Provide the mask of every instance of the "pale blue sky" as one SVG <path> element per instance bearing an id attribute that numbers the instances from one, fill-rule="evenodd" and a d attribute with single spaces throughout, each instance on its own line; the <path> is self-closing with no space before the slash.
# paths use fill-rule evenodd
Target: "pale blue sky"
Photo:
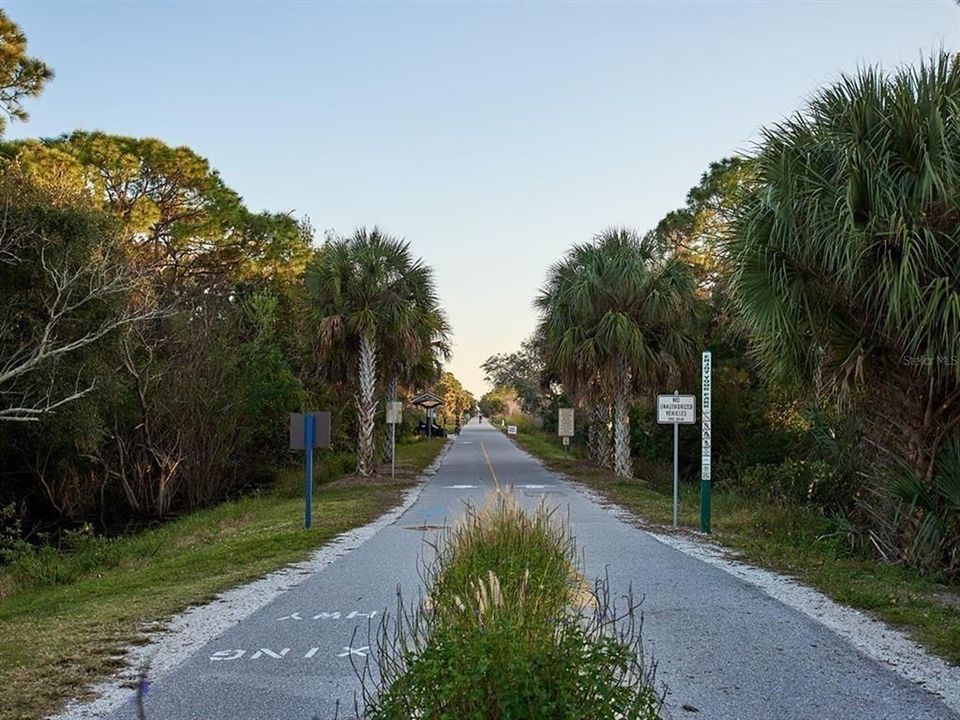
<path id="1" fill-rule="evenodd" d="M 475 394 L 484 390 L 479 363 L 495 352 L 514 350 L 535 324 L 531 302 L 549 267 L 569 246 L 614 223 L 647 229 L 679 204 L 710 161 L 750 148 L 759 128 L 795 111 L 816 87 L 863 63 L 880 62 L 891 67 L 939 49 L 960 50 L 960 9 L 950 0 L 773 3 L 744 2 L 511 4 L 297 3 L 47 3 L 35 1 L 3 4 L 28 35 L 30 51 L 54 66 L 57 75 L 40 100 L 30 103 L 31 122 L 11 127 L 8 137 L 49 136 L 80 128 L 157 138 L 190 146 L 208 158 L 253 209 L 288 210 L 310 217 L 318 232 L 329 227 L 346 234 L 359 224 L 376 224 L 407 239 L 436 270 L 441 296 L 456 331 L 452 369 Z"/>

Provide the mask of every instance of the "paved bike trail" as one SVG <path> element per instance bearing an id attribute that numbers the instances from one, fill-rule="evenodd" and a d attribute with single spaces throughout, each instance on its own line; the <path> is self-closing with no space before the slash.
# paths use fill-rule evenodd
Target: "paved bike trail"
<path id="1" fill-rule="evenodd" d="M 367 626 L 395 608 L 397 587 L 414 599 L 420 586 L 417 559 L 430 551 L 423 539 L 435 540 L 435 527 L 457 521 L 466 502 L 481 504 L 497 485 L 512 486 L 525 506 L 546 502 L 569 514 L 578 545 L 585 554 L 587 578 L 608 573 L 616 595 L 630 587 L 644 598 L 644 641 L 658 663 L 658 680 L 668 686 L 667 710 L 672 717 L 711 720 L 907 720 L 960 720 L 947 704 L 886 666 L 861 654 L 854 646 L 828 628 L 725 571 L 671 547 L 626 522 L 526 454 L 493 427 L 474 421 L 466 426 L 414 503 L 392 524 L 202 647 L 182 664 L 153 683 L 147 698 L 148 717 L 157 720 L 307 720 L 332 718 L 339 700 L 342 716 L 351 717 L 358 684 L 351 662 L 362 663 L 368 652 Z M 126 704 L 108 716 L 113 720 L 135 718 L 133 705 Z"/>

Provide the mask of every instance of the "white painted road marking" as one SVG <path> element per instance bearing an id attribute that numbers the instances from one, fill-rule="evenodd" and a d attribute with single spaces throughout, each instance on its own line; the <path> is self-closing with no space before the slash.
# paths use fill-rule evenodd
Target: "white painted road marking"
<path id="1" fill-rule="evenodd" d="M 444 486 L 445 489 L 472 489 L 478 487 L 475 485 L 452 485 L 448 486 Z"/>
<path id="2" fill-rule="evenodd" d="M 215 652 L 209 658 L 210 662 L 229 661 L 234 661 L 243 658 L 247 651 L 244 649 L 238 649 L 234 650 L 223 650 Z M 256 660 L 266 657 L 279 660 L 285 658 L 290 652 L 290 648 L 285 648 L 277 652 L 265 648 L 261 648 L 252 654 L 247 656 L 247 660 Z M 310 647 L 303 656 L 304 659 L 310 659 L 317 655 L 321 647 Z M 367 647 L 358 649 L 361 651 L 370 649 Z"/>
<path id="3" fill-rule="evenodd" d="M 544 489 L 550 486 L 547 485 L 538 484 L 527 484 L 523 485 L 517 486 L 524 489 Z"/>
<path id="4" fill-rule="evenodd" d="M 364 646 L 355 649 L 350 647 L 343 647 L 343 652 L 337 654 L 337 657 L 345 657 L 355 655 L 362 657 L 366 657 L 366 654 L 369 650 L 369 646 Z"/>
<path id="5" fill-rule="evenodd" d="M 260 648 L 257 652 L 250 656 L 251 661 L 258 659 L 264 654 L 275 659 L 280 659 L 286 656 L 290 649 L 286 648 L 282 649 L 279 654 L 275 653 L 271 650 L 264 648 Z"/>
<path id="6" fill-rule="evenodd" d="M 349 612 L 344 619 L 341 611 L 331 611 L 333 612 L 322 611 L 317 614 L 312 616 L 312 620 L 332 620 L 364 618 L 373 619 L 379 612 L 375 611 L 366 612 L 354 610 Z M 277 622 L 288 620 L 301 621 L 305 619 L 301 615 L 301 610 L 276 619 Z"/>
<path id="7" fill-rule="evenodd" d="M 219 661 L 228 661 L 240 659 L 245 654 L 245 650 L 239 649 L 241 650 L 225 650 L 216 652 L 210 656 L 210 662 Z"/>

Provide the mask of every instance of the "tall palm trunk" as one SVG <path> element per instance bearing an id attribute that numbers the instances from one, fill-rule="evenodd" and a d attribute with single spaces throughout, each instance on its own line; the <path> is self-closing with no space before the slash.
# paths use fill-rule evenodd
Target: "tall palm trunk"
<path id="1" fill-rule="evenodd" d="M 598 399 L 591 403 L 591 418 L 588 436 L 588 446 L 591 459 L 602 467 L 612 467 L 612 453 L 610 429 L 610 404 L 604 399 Z"/>
<path id="2" fill-rule="evenodd" d="M 360 348 L 358 364 L 358 392 L 355 399 L 356 403 L 358 428 L 357 465 L 357 474 L 361 476 L 371 476 L 375 471 L 374 461 L 375 452 L 374 433 L 376 414 L 375 387 L 376 383 L 376 347 L 374 339 L 368 336 L 363 336 L 360 341 Z"/>
<path id="3" fill-rule="evenodd" d="M 629 398 L 629 371 L 624 361 L 620 359 L 617 369 L 613 408 L 614 462 L 614 473 L 619 477 L 632 478 L 632 466 L 630 449 Z"/>
<path id="4" fill-rule="evenodd" d="M 390 463 L 393 450 L 391 425 L 385 422 L 384 425 L 384 432 L 381 456 L 382 463 Z M 396 376 L 394 376 L 389 379 L 384 397 L 386 403 L 390 403 L 396 400 L 398 383 Z M 385 418 L 386 405 L 384 408 L 384 416 Z"/>

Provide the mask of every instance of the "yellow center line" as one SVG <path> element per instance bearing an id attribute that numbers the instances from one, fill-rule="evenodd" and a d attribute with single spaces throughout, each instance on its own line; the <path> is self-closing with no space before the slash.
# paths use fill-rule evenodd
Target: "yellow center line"
<path id="1" fill-rule="evenodd" d="M 494 481 L 497 491 L 500 492 L 501 488 L 499 481 L 495 472 L 493 466 L 483 442 L 481 442 L 481 447 L 487 463 L 489 469 L 492 477 Z"/>

